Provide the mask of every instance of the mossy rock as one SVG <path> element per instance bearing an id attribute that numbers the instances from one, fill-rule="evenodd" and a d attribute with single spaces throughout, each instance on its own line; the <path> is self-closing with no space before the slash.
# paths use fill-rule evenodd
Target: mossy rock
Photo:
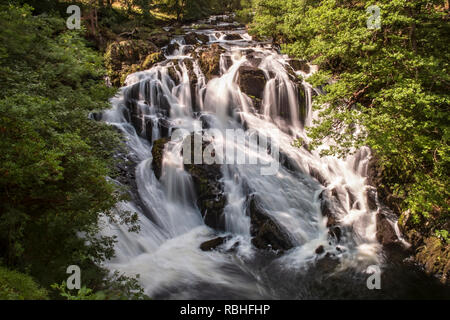
<path id="1" fill-rule="evenodd" d="M 249 66 L 241 66 L 238 71 L 238 84 L 242 92 L 251 98 L 254 106 L 257 111 L 261 111 L 262 102 L 264 90 L 267 80 L 264 73 L 261 69 L 255 67 Z"/>
<path id="2" fill-rule="evenodd" d="M 105 62 L 111 81 L 114 86 L 119 86 L 123 85 L 126 78 L 129 74 L 147 69 L 153 64 L 163 60 L 163 55 L 156 45 L 149 41 L 137 40 L 123 40 L 125 41 L 114 42 L 108 45 L 105 55 Z M 145 68 L 142 64 L 146 63 Z"/>
<path id="3" fill-rule="evenodd" d="M 214 44 L 210 46 L 205 50 L 201 51 L 198 55 L 199 63 L 200 63 L 200 67 L 207 80 L 210 80 L 215 77 L 220 76 L 220 60 L 221 54 L 226 51 L 217 44 Z"/>
<path id="4" fill-rule="evenodd" d="M 163 138 L 158 140 L 154 141 L 152 151 L 153 160 L 152 163 L 152 167 L 154 171 L 156 177 L 159 179 L 161 178 L 162 170 L 162 165 L 165 145 L 169 142 L 169 138 Z"/>

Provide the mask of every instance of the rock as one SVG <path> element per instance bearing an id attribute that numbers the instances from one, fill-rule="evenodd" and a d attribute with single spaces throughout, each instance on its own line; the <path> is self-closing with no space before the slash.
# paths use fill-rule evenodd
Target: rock
<path id="1" fill-rule="evenodd" d="M 324 246 L 322 245 L 318 247 L 315 251 L 315 253 L 319 255 L 325 252 Z"/>
<path id="2" fill-rule="evenodd" d="M 411 245 L 410 249 L 413 253 L 415 261 L 422 266 L 427 274 L 433 275 L 440 279 L 441 282 L 448 285 L 450 277 L 450 245 L 444 240 L 440 239 L 432 232 L 429 230 L 450 230 L 449 225 L 450 221 L 448 219 L 444 221 L 440 220 L 434 221 L 431 219 L 434 226 L 430 228 L 423 220 L 423 218 L 419 217 L 419 221 L 415 221 L 410 210 L 407 210 L 401 214 L 398 224 L 403 236 Z"/>
<path id="3" fill-rule="evenodd" d="M 151 68 L 155 64 L 164 60 L 165 57 L 161 51 L 158 51 L 147 56 L 142 64 L 142 67 L 139 69 L 147 70 Z"/>
<path id="4" fill-rule="evenodd" d="M 288 234 L 288 233 L 271 218 L 258 203 L 255 196 L 250 196 L 247 212 L 251 220 L 251 229 L 252 243 L 256 248 L 266 250 L 273 250 L 282 252 L 290 249 L 294 247 L 293 243 Z"/>
<path id="5" fill-rule="evenodd" d="M 153 132 L 154 124 L 152 119 L 148 118 L 146 118 L 145 121 L 145 135 L 147 139 L 150 143 L 152 143 L 153 137 Z"/>
<path id="6" fill-rule="evenodd" d="M 296 71 L 301 71 L 308 74 L 309 72 L 310 74 L 310 66 L 309 66 L 307 61 L 305 60 L 291 59 L 287 61 L 290 66 Z"/>
<path id="7" fill-rule="evenodd" d="M 221 54 L 226 51 L 217 44 L 213 44 L 206 49 L 200 52 L 198 57 L 199 59 L 200 67 L 207 80 L 210 80 L 215 77 L 220 76 L 220 60 Z"/>
<path id="8" fill-rule="evenodd" d="M 198 33 L 196 35 L 198 40 L 199 40 L 204 44 L 208 43 L 209 41 L 209 36 L 204 34 Z"/>
<path id="9" fill-rule="evenodd" d="M 330 236 L 336 239 L 337 242 L 340 242 L 342 234 L 342 231 L 340 227 L 334 226 L 330 226 L 329 229 L 329 236 Z"/>
<path id="10" fill-rule="evenodd" d="M 252 66 L 256 68 L 261 64 L 262 60 L 263 59 L 256 54 L 258 53 L 253 52 L 251 53 L 246 55 L 246 57 L 248 61 Z"/>
<path id="11" fill-rule="evenodd" d="M 396 234 L 394 227 L 390 221 L 388 219 L 385 214 L 381 213 L 378 213 L 376 217 L 377 231 L 377 235 L 376 235 L 378 242 L 384 246 L 389 246 L 397 244 L 399 240 Z"/>
<path id="12" fill-rule="evenodd" d="M 181 70 L 180 70 L 178 65 L 176 64 L 173 66 L 169 67 L 168 71 L 170 78 L 174 81 L 175 85 L 179 85 L 180 83 L 180 78 L 178 76 L 177 70 L 181 75 Z"/>
<path id="13" fill-rule="evenodd" d="M 321 211 L 323 216 L 328 218 L 327 223 L 327 227 L 329 228 L 337 224 L 337 217 L 335 213 L 331 208 L 331 204 L 329 198 L 326 194 L 328 190 L 324 190 L 319 196 L 319 198 L 321 201 Z"/>
<path id="14" fill-rule="evenodd" d="M 152 162 L 152 166 L 156 177 L 159 179 L 161 178 L 162 170 L 162 165 L 165 145 L 169 142 L 169 138 L 164 138 L 154 141 L 152 151 L 153 160 Z"/>
<path id="15" fill-rule="evenodd" d="M 324 257 L 319 259 L 316 263 L 316 270 L 323 274 L 324 273 L 329 273 L 334 271 L 340 263 L 338 258 L 333 255 L 335 254 L 327 253 Z"/>
<path id="16" fill-rule="evenodd" d="M 373 211 L 378 209 L 377 203 L 376 201 L 377 193 L 375 188 L 368 188 L 366 191 L 366 193 L 367 201 L 369 209 Z"/>
<path id="17" fill-rule="evenodd" d="M 167 54 L 171 55 L 177 50 L 179 50 L 180 46 L 178 43 L 172 43 L 168 45 L 166 49 Z"/>
<path id="18" fill-rule="evenodd" d="M 192 155 L 191 164 L 185 164 L 185 169 L 191 176 L 194 184 L 197 197 L 197 205 L 200 210 L 206 225 L 216 230 L 223 231 L 225 230 L 225 217 L 223 213 L 226 203 L 226 197 L 224 193 L 224 186 L 221 181 L 222 177 L 221 165 L 215 164 L 210 165 L 204 164 L 194 164 L 194 135 L 190 135 L 187 139 L 191 139 L 191 157 Z M 202 145 L 202 153 L 203 153 L 208 144 L 206 141 Z"/>
<path id="19" fill-rule="evenodd" d="M 242 91 L 248 95 L 248 96 L 252 96 L 257 98 L 262 99 L 264 90 L 267 80 L 266 80 L 264 72 L 260 69 L 254 67 L 248 66 L 241 66 L 238 71 L 238 83 Z"/>
<path id="20" fill-rule="evenodd" d="M 115 86 L 119 86 L 123 85 L 127 75 L 132 73 L 150 68 L 155 63 L 160 61 L 164 58 L 161 52 L 156 45 L 149 41 L 139 40 L 124 40 L 126 41 L 114 42 L 107 47 L 105 57 L 105 62 L 111 82 Z"/>
<path id="21" fill-rule="evenodd" d="M 189 33 L 184 36 L 185 44 L 188 45 L 194 45 L 198 44 L 198 42 L 197 35 L 194 33 Z"/>
<path id="22" fill-rule="evenodd" d="M 218 247 L 222 246 L 225 242 L 229 240 L 229 237 L 219 237 L 205 242 L 200 245 L 200 249 L 203 251 L 207 252 L 210 251 L 217 250 Z"/>
<path id="23" fill-rule="evenodd" d="M 243 39 L 240 34 L 226 34 L 224 38 L 224 40 L 231 41 L 241 40 Z"/>
<path id="24" fill-rule="evenodd" d="M 429 274 L 438 276 L 443 284 L 448 284 L 450 277 L 450 245 L 444 241 L 434 236 L 430 236 L 425 239 L 422 246 L 418 248 L 416 255 L 416 261 L 423 265 L 426 273 Z"/>

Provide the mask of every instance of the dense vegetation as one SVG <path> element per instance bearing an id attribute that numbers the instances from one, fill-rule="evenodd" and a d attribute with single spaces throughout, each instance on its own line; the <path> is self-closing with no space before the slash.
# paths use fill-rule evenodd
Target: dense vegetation
<path id="1" fill-rule="evenodd" d="M 239 6 L 239 1 L 228 0 L 174 1 L 170 0 L 154 1 L 133 0 L 109 1 L 6 0 L 0 2 L 0 83 L 2 89 L 0 95 L 0 299 L 42 299 L 62 297 L 69 299 L 108 299 L 144 297 L 137 281 L 118 274 L 110 275 L 100 264 L 114 255 L 115 238 L 98 236 L 104 221 L 128 224 L 130 231 L 138 231 L 135 214 L 129 213 L 118 213 L 114 210 L 116 203 L 126 197 L 126 190 L 120 190 L 106 178 L 118 174 L 115 153 L 121 151 L 121 136 L 109 126 L 90 120 L 88 113 L 110 107 L 108 99 L 115 94 L 115 89 L 106 87 L 104 79 L 106 72 L 102 55 L 97 49 L 105 50 L 109 41 L 121 41 L 121 33 L 132 33 L 135 27 L 144 27 L 146 32 L 158 34 L 162 25 L 200 18 Z M 66 267 L 77 264 L 82 270 L 82 291 L 69 292 L 63 282 L 67 278 Z M 67 8 L 68 4 L 78 4 L 82 9 L 83 29 L 71 31 L 66 28 Z"/>
<path id="2" fill-rule="evenodd" d="M 113 255 L 114 238 L 98 237 L 101 219 L 112 219 L 120 223 L 128 221 L 133 228 L 134 216 L 126 214 L 116 218 L 113 208 L 123 195 L 105 177 L 113 174 L 112 154 L 120 144 L 119 136 L 110 127 L 89 120 L 88 115 L 91 110 L 108 108 L 108 99 L 115 91 L 104 86 L 102 60 L 97 53 L 87 47 L 87 43 L 79 33 L 66 31 L 64 19 L 50 16 L 33 17 L 31 8 L 2 5 L 0 12 L 0 81 L 2 89 L 0 93 L 0 263 L 7 267 L 28 273 L 47 289 L 54 283 L 59 283 L 68 277 L 65 269 L 70 265 L 79 265 L 83 271 L 83 284 L 96 290 L 105 289 L 108 285 L 105 281 L 106 272 L 98 264 Z"/>
<path id="3" fill-rule="evenodd" d="M 449 223 L 449 148 L 448 144 L 449 130 L 448 124 L 450 77 L 448 44 L 450 40 L 450 28 L 447 2 L 445 11 L 445 1 L 398 0 L 392 1 L 284 0 L 256 0 L 246 12 L 255 12 L 251 27 L 253 33 L 272 38 L 281 45 L 284 52 L 317 64 L 321 70 L 308 80 L 323 89 L 326 94 L 316 98 L 316 107 L 321 110 L 319 123 L 309 133 L 316 140 L 311 147 L 318 145 L 324 138 L 332 138 L 337 144 L 323 153 L 343 155 L 360 146 L 369 145 L 377 158 L 377 171 L 381 176 L 379 189 L 387 202 L 399 213 L 410 210 L 415 226 L 425 226 L 440 237 L 448 240 Z M 369 29 L 366 24 L 372 13 L 365 12 L 370 5 L 378 5 L 381 10 L 381 29 Z"/>

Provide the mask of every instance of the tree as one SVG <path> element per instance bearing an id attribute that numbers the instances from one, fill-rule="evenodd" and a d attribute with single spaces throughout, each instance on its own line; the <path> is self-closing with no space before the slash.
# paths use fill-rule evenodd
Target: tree
<path id="1" fill-rule="evenodd" d="M 316 98 L 315 105 L 321 112 L 316 126 L 310 129 L 310 136 L 315 140 L 311 147 L 319 145 L 324 138 L 332 138 L 338 143 L 325 153 L 343 156 L 355 148 L 365 145 L 370 146 L 378 160 L 378 169 L 384 178 L 378 183 L 381 194 L 388 195 L 389 204 L 399 212 L 410 209 L 417 223 L 432 218 L 432 228 L 448 228 L 449 170 L 448 122 L 450 78 L 448 45 L 449 39 L 448 13 L 444 10 L 444 1 L 400 0 L 395 1 L 275 0 L 255 0 L 253 9 L 256 13 L 252 26 L 252 32 L 271 37 L 282 44 L 284 52 L 319 65 L 320 71 L 308 80 L 317 86 L 322 86 L 326 94 Z M 378 5 L 381 9 L 381 29 L 367 29 L 367 21 L 370 15 L 365 12 L 370 5 Z"/>

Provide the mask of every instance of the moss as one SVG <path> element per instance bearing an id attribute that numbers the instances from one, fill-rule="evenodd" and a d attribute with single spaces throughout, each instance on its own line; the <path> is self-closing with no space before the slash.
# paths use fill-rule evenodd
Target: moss
<path id="1" fill-rule="evenodd" d="M 162 164 L 164 152 L 164 148 L 168 141 L 170 141 L 166 138 L 163 138 L 158 140 L 154 141 L 152 151 L 153 160 L 152 165 L 154 171 L 157 178 L 160 179 L 162 172 Z"/>
<path id="2" fill-rule="evenodd" d="M 105 55 L 105 64 L 112 83 L 115 86 L 119 86 L 123 85 L 127 76 L 132 73 L 150 68 L 155 63 L 160 61 L 164 58 L 162 53 L 152 42 L 140 40 L 124 40 L 126 41 L 115 42 L 111 43 L 107 48 Z"/>
<path id="3" fill-rule="evenodd" d="M 160 51 L 158 52 L 157 52 L 150 54 L 147 56 L 142 64 L 142 68 L 145 69 L 149 69 L 155 64 L 164 60 L 164 56 L 162 52 Z"/>
<path id="4" fill-rule="evenodd" d="M 39 287 L 39 285 L 29 276 L 25 274 L 20 273 L 16 271 L 11 271 L 3 267 L 0 267 L 0 300 L 48 300 L 48 294 L 46 290 Z"/>

